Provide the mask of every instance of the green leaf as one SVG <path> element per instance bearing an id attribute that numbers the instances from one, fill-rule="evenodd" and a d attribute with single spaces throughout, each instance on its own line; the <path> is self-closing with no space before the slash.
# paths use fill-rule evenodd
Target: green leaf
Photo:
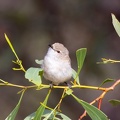
<path id="1" fill-rule="evenodd" d="M 82 49 L 78 49 L 76 52 L 77 61 L 78 67 L 77 75 L 75 80 L 76 80 L 82 68 L 86 55 L 87 49 L 85 48 L 80 48 Z"/>
<path id="2" fill-rule="evenodd" d="M 99 87 L 100 87 L 104 84 L 108 82 L 113 82 L 115 80 L 108 78 L 104 80 Z"/>
<path id="3" fill-rule="evenodd" d="M 18 112 L 22 98 L 25 91 L 22 92 L 22 93 L 19 101 L 15 108 L 13 110 L 8 116 L 5 120 L 14 120 Z"/>
<path id="4" fill-rule="evenodd" d="M 51 92 L 51 91 L 50 89 L 43 103 L 44 105 L 45 106 L 42 105 L 38 108 L 35 115 L 34 120 L 41 120 L 43 114 L 45 110 L 45 107 L 47 103 L 49 96 Z"/>
<path id="5" fill-rule="evenodd" d="M 11 43 L 7 35 L 6 35 L 4 32 L 5 38 L 11 49 L 18 61 L 20 61 L 14 49 L 14 48 Z"/>
<path id="6" fill-rule="evenodd" d="M 66 92 L 67 95 L 71 95 L 73 92 L 73 90 L 71 89 L 67 89 Z"/>
<path id="7" fill-rule="evenodd" d="M 35 112 L 27 116 L 24 120 L 33 120 L 35 116 Z"/>
<path id="8" fill-rule="evenodd" d="M 75 77 L 77 76 L 77 72 L 73 69 L 72 70 L 72 77 L 75 79 L 73 80 L 77 80 L 76 81 L 80 86 L 80 82 L 79 77 Z"/>
<path id="9" fill-rule="evenodd" d="M 84 109 L 85 109 L 92 120 L 109 120 L 107 116 L 101 111 L 97 108 L 95 106 L 91 105 L 88 103 L 76 97 L 75 95 L 71 94 L 76 101 L 82 105 Z"/>
<path id="10" fill-rule="evenodd" d="M 116 18 L 114 14 L 110 14 L 112 15 L 112 22 L 115 29 L 119 37 L 120 37 L 120 23 Z"/>
<path id="11" fill-rule="evenodd" d="M 52 115 L 48 118 L 52 120 L 54 119 L 54 120 L 72 120 L 70 118 L 62 113 L 59 112 L 55 112 L 56 115 L 54 116 L 54 113 L 52 111 L 47 109 L 45 110 L 43 117 L 46 117 L 43 120 L 46 120 L 46 118 L 50 114 Z M 60 118 L 60 117 L 62 117 Z M 47 119 L 47 120 L 49 120 Z M 52 113 L 52 114 L 51 113 Z M 61 119 L 62 118 L 62 119 Z"/>
<path id="12" fill-rule="evenodd" d="M 113 106 L 115 106 L 120 105 L 120 100 L 113 99 L 108 101 L 110 102 Z"/>
<path id="13" fill-rule="evenodd" d="M 69 117 L 59 112 L 57 115 L 60 115 L 62 119 L 63 120 L 71 120 Z"/>
<path id="14" fill-rule="evenodd" d="M 51 119 L 52 120 L 54 117 L 54 120 L 61 120 L 62 117 L 62 120 L 72 120 L 70 118 L 62 113 L 58 112 L 56 112 L 56 116 L 53 115 L 55 114 L 51 114 L 51 117 L 50 115 L 49 120 Z M 42 116 L 42 120 L 44 120 L 44 118 L 46 118 L 52 111 L 53 110 L 45 109 L 43 115 Z M 31 114 L 24 119 L 25 120 L 34 120 L 35 114 L 35 112 Z M 60 119 L 60 117 L 61 117 L 61 118 Z"/>
<path id="15" fill-rule="evenodd" d="M 25 74 L 25 78 L 29 80 L 31 82 L 38 86 L 40 85 L 42 81 L 41 80 L 43 72 L 44 71 L 40 68 L 36 68 L 32 67 L 28 69 Z"/>
<path id="16" fill-rule="evenodd" d="M 44 60 L 40 60 L 36 59 L 35 62 L 40 65 L 42 65 L 43 61 Z"/>

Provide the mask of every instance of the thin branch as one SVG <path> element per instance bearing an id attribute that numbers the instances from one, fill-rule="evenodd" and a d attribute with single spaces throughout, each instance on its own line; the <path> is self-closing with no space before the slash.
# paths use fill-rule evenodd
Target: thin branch
<path id="1" fill-rule="evenodd" d="M 102 100 L 107 92 L 114 90 L 117 85 L 120 84 L 120 79 L 118 80 L 111 86 L 107 88 L 105 88 L 103 93 L 98 97 L 89 104 L 91 105 L 97 102 Z M 79 118 L 79 120 L 83 120 L 81 119 L 86 116 L 86 111 L 84 111 L 84 112 Z M 100 102 L 100 105 L 97 107 L 100 108 L 101 104 Z"/>

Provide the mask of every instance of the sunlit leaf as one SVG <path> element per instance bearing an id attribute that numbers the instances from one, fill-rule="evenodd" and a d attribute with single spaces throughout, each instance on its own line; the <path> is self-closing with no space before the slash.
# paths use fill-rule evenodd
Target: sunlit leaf
<path id="1" fill-rule="evenodd" d="M 99 87 L 106 83 L 111 82 L 113 82 L 115 80 L 108 78 L 104 80 Z"/>
<path id="2" fill-rule="evenodd" d="M 40 65 L 42 65 L 43 61 L 44 60 L 40 60 L 36 59 L 35 62 Z"/>
<path id="3" fill-rule="evenodd" d="M 95 106 L 91 105 L 88 103 L 76 97 L 75 95 L 71 94 L 78 103 L 80 103 L 87 112 L 91 119 L 94 120 L 109 120 L 107 116 L 101 111 L 97 108 Z"/>
<path id="4" fill-rule="evenodd" d="M 19 59 L 13 47 L 13 46 L 10 41 L 7 35 L 5 33 L 4 36 L 5 34 L 5 38 L 11 49 L 15 56 L 16 56 L 17 60 L 19 60 Z"/>
<path id="5" fill-rule="evenodd" d="M 114 14 L 110 14 L 112 15 L 112 22 L 115 29 L 119 37 L 120 37 L 120 23 L 116 18 Z"/>
<path id="6" fill-rule="evenodd" d="M 50 89 L 43 103 L 44 105 L 45 106 L 41 105 L 40 106 L 37 110 L 35 114 L 34 120 L 41 120 L 43 114 L 45 110 L 45 107 L 47 104 L 48 99 L 51 92 L 51 91 Z"/>
<path id="7" fill-rule="evenodd" d="M 67 89 L 66 92 L 67 95 L 71 95 L 73 91 L 72 89 Z"/>
<path id="8" fill-rule="evenodd" d="M 120 105 L 120 100 L 113 99 L 108 101 L 110 102 L 113 106 L 115 106 Z"/>
<path id="9" fill-rule="evenodd" d="M 77 59 L 78 69 L 76 79 L 78 77 L 83 65 L 86 55 L 87 49 L 85 48 L 80 48 L 82 49 L 78 49 L 76 52 L 76 55 Z"/>
<path id="10" fill-rule="evenodd" d="M 29 80 L 31 82 L 37 85 L 38 87 L 40 85 L 42 81 L 41 80 L 42 75 L 43 71 L 41 68 L 34 68 L 32 67 L 28 69 L 25 74 L 25 78 Z"/>
<path id="11" fill-rule="evenodd" d="M 14 120 L 18 112 L 20 105 L 24 92 L 24 90 L 22 93 L 19 101 L 15 108 L 13 110 L 8 116 L 5 120 Z"/>

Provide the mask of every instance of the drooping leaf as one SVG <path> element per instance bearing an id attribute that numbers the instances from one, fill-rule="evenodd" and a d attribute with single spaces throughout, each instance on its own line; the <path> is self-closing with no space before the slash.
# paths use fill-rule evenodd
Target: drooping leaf
<path id="1" fill-rule="evenodd" d="M 119 37 L 120 37 L 120 23 L 117 19 L 114 14 L 110 14 L 112 15 L 112 22 L 115 29 Z"/>
<path id="2" fill-rule="evenodd" d="M 73 69 L 72 70 L 72 76 L 75 81 L 76 79 L 76 81 L 79 85 L 80 83 L 79 77 L 75 77 L 77 76 L 77 72 Z"/>
<path id="3" fill-rule="evenodd" d="M 50 89 L 43 103 L 43 105 L 40 105 L 40 107 L 37 110 L 35 114 L 34 120 L 41 120 L 42 116 L 45 110 L 45 106 L 47 105 L 47 101 L 48 101 L 49 96 L 51 92 L 51 90 Z M 44 105 L 44 106 L 43 106 Z"/>
<path id="4" fill-rule="evenodd" d="M 51 116 L 49 117 L 49 119 L 53 120 L 54 117 L 54 120 L 72 120 L 67 116 L 65 114 L 59 112 L 55 112 L 56 115 L 54 116 L 53 112 L 50 110 L 47 109 L 45 110 L 43 117 L 46 117 L 43 120 L 46 120 L 47 117 L 50 113 L 52 113 Z M 62 117 L 60 118 L 60 117 Z M 61 119 L 62 118 L 62 119 Z M 48 120 L 48 119 L 47 120 Z"/>
<path id="5" fill-rule="evenodd" d="M 86 102 L 76 97 L 75 95 L 71 94 L 76 101 L 82 105 L 84 109 L 85 109 L 92 120 L 109 120 L 107 116 L 100 110 L 94 106 L 89 104 L 89 103 Z"/>
<path id="6" fill-rule="evenodd" d="M 20 98 L 18 103 L 14 109 L 13 110 L 8 116 L 5 120 L 15 120 L 15 118 L 18 112 L 21 102 L 24 92 L 25 91 L 23 91 Z"/>
<path id="7" fill-rule="evenodd" d="M 50 119 L 53 120 L 54 117 L 54 120 L 61 120 L 62 117 L 62 120 L 71 120 L 69 117 L 62 113 L 58 112 L 56 112 L 56 116 L 55 117 L 53 113 L 49 118 L 49 119 L 50 120 Z M 52 110 L 46 109 L 45 108 L 43 115 L 42 116 L 42 120 L 44 120 L 44 118 L 45 118 L 50 114 Z M 35 112 L 31 114 L 24 119 L 25 120 L 34 120 L 35 114 Z"/>
<path id="8" fill-rule="evenodd" d="M 77 61 L 78 67 L 77 75 L 75 81 L 79 75 L 80 72 L 82 68 L 86 55 L 87 49 L 85 48 L 80 48 L 82 49 L 78 49 L 76 52 Z"/>
<path id="9" fill-rule="evenodd" d="M 71 120 L 69 117 L 64 114 L 59 112 L 57 115 L 61 116 L 62 120 Z"/>
<path id="10" fill-rule="evenodd" d="M 41 68 L 36 68 L 32 67 L 28 69 L 25 74 L 25 78 L 27 79 L 31 82 L 38 86 L 40 85 L 42 81 L 41 80 L 42 75 L 43 71 Z"/>
<path id="11" fill-rule="evenodd" d="M 110 82 L 115 82 L 113 81 L 115 80 L 108 78 L 106 79 L 101 83 L 99 87 L 100 87 L 104 84 Z"/>
<path id="12" fill-rule="evenodd" d="M 113 99 L 108 101 L 110 102 L 113 106 L 115 106 L 120 105 L 120 100 Z"/>

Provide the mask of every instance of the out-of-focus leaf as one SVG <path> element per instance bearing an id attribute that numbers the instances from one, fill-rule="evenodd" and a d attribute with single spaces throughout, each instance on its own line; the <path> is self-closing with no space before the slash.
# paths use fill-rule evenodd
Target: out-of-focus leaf
<path id="1" fill-rule="evenodd" d="M 94 106 L 89 104 L 89 103 L 86 102 L 76 97 L 75 95 L 71 94 L 76 101 L 82 105 L 84 109 L 85 109 L 92 120 L 109 120 L 107 116 L 100 110 Z"/>
<path id="2" fill-rule="evenodd" d="M 37 110 L 35 114 L 34 120 L 41 120 L 43 114 L 45 110 L 45 107 L 47 104 L 48 99 L 51 92 L 51 91 L 50 89 L 43 103 L 44 104 L 40 106 Z M 44 105 L 44 106 L 43 107 L 43 105 Z"/>
<path id="3" fill-rule="evenodd" d="M 114 14 L 110 14 L 112 15 L 112 22 L 115 29 L 119 37 L 120 37 L 120 23 L 116 18 Z"/>
<path id="4" fill-rule="evenodd" d="M 70 118 L 62 113 L 59 112 L 55 112 L 56 115 L 54 116 L 54 114 L 51 114 L 51 116 L 49 117 L 49 119 L 53 120 L 54 117 L 54 120 L 71 120 Z M 51 110 L 47 110 L 46 108 L 45 112 L 44 114 L 43 117 L 46 117 L 43 120 L 46 120 L 46 118 L 51 112 L 53 113 Z M 62 117 L 60 118 L 60 117 Z M 61 119 L 62 118 L 62 119 Z"/>
<path id="5" fill-rule="evenodd" d="M 82 49 L 78 49 L 76 52 L 76 55 L 77 59 L 78 69 L 76 78 L 78 77 L 83 65 L 86 55 L 87 49 L 85 48 L 80 48 Z M 75 80 L 76 80 L 77 79 L 75 79 Z"/>
<path id="6" fill-rule="evenodd" d="M 17 59 L 18 61 L 19 59 L 15 51 L 13 46 L 10 41 L 7 35 L 4 33 L 5 37 L 5 38 L 11 49 Z"/>
<path id="7" fill-rule="evenodd" d="M 105 79 L 101 84 L 100 87 L 104 84 L 110 82 L 114 82 L 114 80 L 109 78 Z"/>
<path id="8" fill-rule="evenodd" d="M 34 120 L 35 114 L 35 112 L 27 116 L 24 120 Z"/>
<path id="9" fill-rule="evenodd" d="M 58 112 L 57 111 L 55 117 L 54 114 L 51 114 L 50 118 L 49 116 L 49 120 L 53 120 L 54 117 L 54 120 L 61 120 L 62 117 L 62 120 L 72 120 L 70 118 L 62 113 Z M 42 120 L 43 120 L 53 111 L 51 110 L 45 109 L 43 115 L 42 116 Z M 25 120 L 34 120 L 35 114 L 35 112 L 31 114 L 24 119 Z"/>
<path id="10" fill-rule="evenodd" d="M 20 105 L 24 92 L 24 90 L 22 93 L 19 101 L 15 108 L 13 110 L 8 116 L 5 120 L 14 120 L 18 112 Z"/>
<path id="11" fill-rule="evenodd" d="M 115 106 L 120 105 L 120 100 L 113 99 L 108 101 L 110 102 L 113 106 Z"/>
<path id="12" fill-rule="evenodd" d="M 72 89 L 67 89 L 66 93 L 67 95 L 71 95 L 73 91 Z"/>
<path id="13" fill-rule="evenodd" d="M 42 75 L 43 71 L 41 68 L 36 68 L 32 67 L 28 69 L 25 74 L 25 78 L 27 79 L 31 82 L 38 86 L 40 85 L 42 81 L 41 80 Z"/>
<path id="14" fill-rule="evenodd" d="M 43 61 L 44 60 L 37 60 L 36 58 L 35 62 L 40 65 L 42 65 Z"/>
<path id="15" fill-rule="evenodd" d="M 72 76 L 74 79 L 74 81 L 75 79 L 77 83 L 80 84 L 80 82 L 79 77 L 75 77 L 77 76 L 77 72 L 73 69 L 72 70 Z"/>
<path id="16" fill-rule="evenodd" d="M 60 113 L 56 114 L 59 115 L 62 117 L 62 120 L 71 120 L 69 117 L 64 114 Z"/>

